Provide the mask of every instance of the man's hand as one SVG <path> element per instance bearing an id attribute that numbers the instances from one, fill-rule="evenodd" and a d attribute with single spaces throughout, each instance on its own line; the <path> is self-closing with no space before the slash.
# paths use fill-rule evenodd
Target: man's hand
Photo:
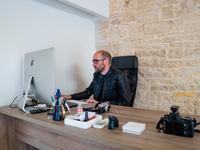
<path id="1" fill-rule="evenodd" d="M 88 99 L 84 102 L 91 103 L 97 103 L 99 102 L 93 99 Z"/>
<path id="2" fill-rule="evenodd" d="M 61 94 L 61 97 L 64 99 L 66 96 L 67 100 L 69 100 L 71 99 L 71 95 L 65 95 Z"/>

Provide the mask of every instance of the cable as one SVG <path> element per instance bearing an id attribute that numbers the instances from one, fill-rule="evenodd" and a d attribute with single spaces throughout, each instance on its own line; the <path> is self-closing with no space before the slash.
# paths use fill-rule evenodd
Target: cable
<path id="1" fill-rule="evenodd" d="M 9 106 L 9 107 L 13 109 L 17 107 L 18 106 L 12 107 L 12 105 L 14 102 L 19 96 L 16 96 L 15 98 Z M 21 95 L 20 94 L 20 96 L 21 96 Z"/>

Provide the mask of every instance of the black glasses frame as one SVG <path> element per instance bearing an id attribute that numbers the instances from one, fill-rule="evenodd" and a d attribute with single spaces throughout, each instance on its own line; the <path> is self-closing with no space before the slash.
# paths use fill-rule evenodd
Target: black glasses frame
<path id="1" fill-rule="evenodd" d="M 99 61 L 102 61 L 106 59 L 107 58 L 102 58 L 104 59 L 100 59 L 98 60 L 96 59 L 92 60 L 93 63 L 98 64 Z"/>

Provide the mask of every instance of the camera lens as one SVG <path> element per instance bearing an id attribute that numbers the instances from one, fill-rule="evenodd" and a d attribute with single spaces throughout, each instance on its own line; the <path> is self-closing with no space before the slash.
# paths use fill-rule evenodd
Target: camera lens
<path id="1" fill-rule="evenodd" d="M 178 111 L 179 107 L 179 106 L 174 105 L 170 107 L 172 108 L 171 109 L 173 113 L 176 113 Z"/>

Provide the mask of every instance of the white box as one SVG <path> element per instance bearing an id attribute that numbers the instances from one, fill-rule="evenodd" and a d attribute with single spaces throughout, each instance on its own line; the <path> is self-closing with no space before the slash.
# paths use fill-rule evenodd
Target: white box
<path id="1" fill-rule="evenodd" d="M 64 120 L 64 124 L 80 128 L 87 129 L 91 127 L 92 125 L 98 121 L 102 120 L 102 116 L 100 115 L 95 115 L 95 118 L 89 121 L 85 122 L 72 119 L 66 118 Z"/>
<path id="2" fill-rule="evenodd" d="M 145 129 L 145 124 L 141 123 L 133 122 L 129 122 L 124 125 L 122 127 L 123 132 L 124 132 L 140 135 Z"/>

